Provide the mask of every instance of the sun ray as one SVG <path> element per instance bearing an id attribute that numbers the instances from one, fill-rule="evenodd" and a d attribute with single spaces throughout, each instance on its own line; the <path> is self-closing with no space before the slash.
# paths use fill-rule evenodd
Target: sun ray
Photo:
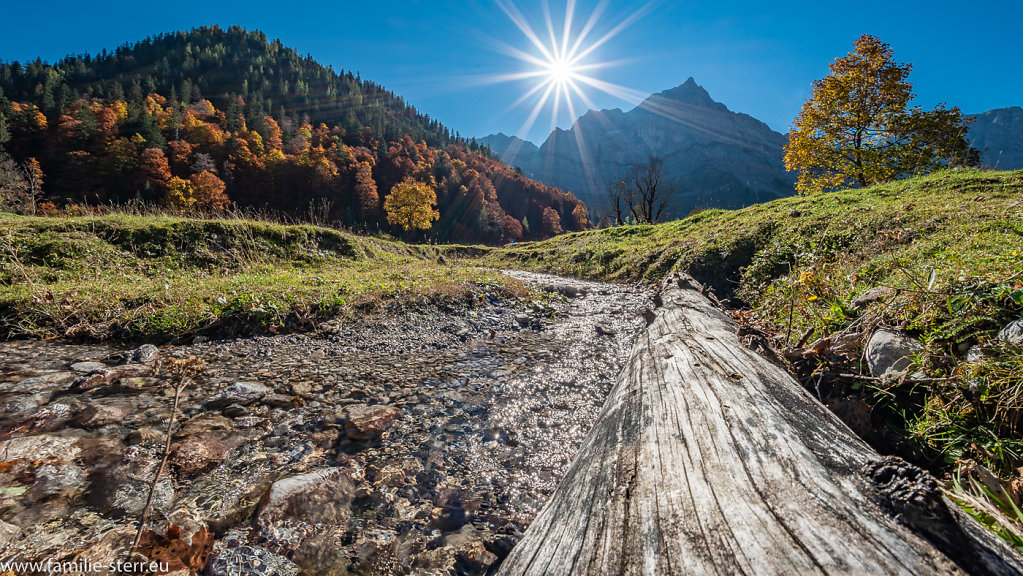
<path id="1" fill-rule="evenodd" d="M 560 59 L 563 55 L 559 52 L 557 37 L 554 28 L 553 19 L 551 15 L 549 4 L 547 0 L 543 0 L 542 5 L 544 18 L 550 41 L 550 50 L 553 55 L 552 61 Z"/>
<path id="2" fill-rule="evenodd" d="M 553 83 L 549 81 L 539 83 L 513 103 L 508 109 L 509 110 L 516 108 L 535 94 Z M 543 98 L 541 98 L 541 108 L 543 103 Z"/>
<path id="3" fill-rule="evenodd" d="M 568 50 L 568 45 L 571 34 L 572 23 L 574 14 L 575 2 L 574 0 L 567 0 L 566 7 L 566 14 L 563 25 L 563 31 L 561 41 L 561 57 L 567 60 L 571 60 L 571 54 Z"/>
<path id="4" fill-rule="evenodd" d="M 588 46 L 575 57 L 579 59 L 584 58 L 626 29 L 647 13 L 653 5 L 653 0 L 634 12 L 599 39 Z"/>
<path id="5" fill-rule="evenodd" d="M 518 134 L 523 138 L 528 134 L 529 130 L 531 130 L 543 108 L 545 107 L 551 92 L 554 87 L 554 83 L 547 83 L 547 89 L 538 101 L 524 123 Z M 543 86 L 543 84 L 538 86 Z"/>
<path id="6" fill-rule="evenodd" d="M 595 27 L 598 22 L 600 17 L 606 9 L 610 0 L 601 0 L 591 14 L 586 23 L 580 31 L 571 49 L 571 54 L 576 55 L 583 43 Z"/>
<path id="7" fill-rule="evenodd" d="M 497 4 L 535 47 L 540 51 L 543 56 L 549 60 L 553 58 L 553 56 L 541 40 L 537 36 L 528 23 L 528 22 L 518 9 L 512 4 L 507 4 L 501 0 L 494 0 Z"/>

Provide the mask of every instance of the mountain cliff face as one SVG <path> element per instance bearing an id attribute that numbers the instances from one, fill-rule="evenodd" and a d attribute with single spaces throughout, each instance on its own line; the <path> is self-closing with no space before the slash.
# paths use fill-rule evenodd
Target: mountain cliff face
<path id="1" fill-rule="evenodd" d="M 1005 170 L 1023 169 L 1023 107 L 1009 107 L 1007 108 L 995 109 L 973 116 L 974 120 L 969 129 L 968 138 L 974 148 L 982 153 L 982 166 Z"/>
<path id="2" fill-rule="evenodd" d="M 731 111 L 713 98 L 690 77 L 683 85 L 651 96 L 628 113 L 618 109 L 586 112 L 569 130 L 556 129 L 539 149 L 519 139 L 502 135 L 490 136 L 482 140 L 506 162 L 520 167 L 526 175 L 566 191 L 571 191 L 599 214 L 607 208 L 606 191 L 609 182 L 627 175 L 632 167 L 643 163 L 652 155 L 663 157 L 666 176 L 678 186 L 668 216 L 683 216 L 696 206 L 734 208 L 793 194 L 794 177 L 784 170 L 783 153 L 786 137 L 750 116 Z"/>

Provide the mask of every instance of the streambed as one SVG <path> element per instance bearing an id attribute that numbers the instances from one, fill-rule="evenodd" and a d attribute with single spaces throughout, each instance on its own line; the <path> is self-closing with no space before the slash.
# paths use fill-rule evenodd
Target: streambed
<path id="1" fill-rule="evenodd" d="M 172 550 L 183 575 L 209 556 L 208 574 L 304 573 L 315 574 L 485 574 L 495 569 L 560 480 L 619 373 L 644 322 L 640 313 L 651 305 L 648 287 L 592 283 L 532 273 L 508 272 L 513 277 L 548 288 L 551 295 L 539 304 L 489 297 L 488 305 L 423 310 L 324 326 L 314 334 L 267 336 L 162 348 L 159 358 L 201 357 L 207 368 L 182 394 L 169 467 L 157 487 L 143 550 L 152 555 Z M 3 560 L 81 559 L 105 563 L 125 556 L 162 451 L 173 392 L 163 372 L 131 371 L 147 359 L 110 358 L 123 350 L 107 346 L 23 341 L 0 343 L 0 555 Z M 199 548 L 213 540 L 212 556 Z"/>

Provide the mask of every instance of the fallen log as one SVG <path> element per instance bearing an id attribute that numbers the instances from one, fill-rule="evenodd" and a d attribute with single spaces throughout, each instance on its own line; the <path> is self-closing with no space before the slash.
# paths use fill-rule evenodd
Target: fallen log
<path id="1" fill-rule="evenodd" d="M 690 278 L 675 275 L 664 282 L 659 308 L 632 351 L 632 356 L 561 484 L 499 569 L 500 575 L 734 574 L 1020 574 L 1020 560 L 1010 548 L 944 499 L 936 481 L 929 474 L 896 458 L 882 459 L 783 370 L 740 344 L 733 321 L 710 304 Z"/>

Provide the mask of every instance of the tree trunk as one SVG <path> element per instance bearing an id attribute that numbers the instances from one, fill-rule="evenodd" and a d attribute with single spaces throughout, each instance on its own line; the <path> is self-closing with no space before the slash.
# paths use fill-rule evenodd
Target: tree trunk
<path id="1" fill-rule="evenodd" d="M 1010 548 L 959 511 L 948 509 L 935 480 L 924 472 L 897 459 L 882 459 L 782 369 L 740 344 L 733 321 L 713 307 L 689 278 L 674 276 L 665 281 L 659 310 L 636 344 L 630 360 L 561 484 L 502 566 L 499 574 L 601 575 L 628 574 L 1019 574 L 1021 564 Z"/>

